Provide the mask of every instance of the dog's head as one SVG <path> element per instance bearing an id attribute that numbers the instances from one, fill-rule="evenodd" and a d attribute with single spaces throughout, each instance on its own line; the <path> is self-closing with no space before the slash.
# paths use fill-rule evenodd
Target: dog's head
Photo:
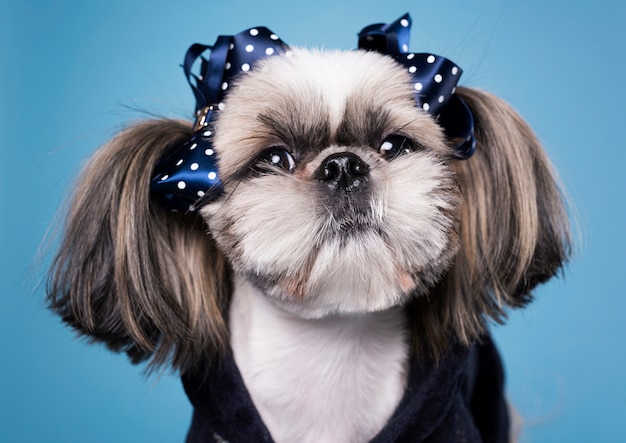
<path id="1" fill-rule="evenodd" d="M 318 317 L 332 313 L 364 312 L 385 309 L 405 302 L 412 296 L 425 294 L 449 267 L 459 243 L 455 223 L 458 212 L 459 190 L 453 172 L 445 163 L 452 155 L 435 120 L 415 106 L 408 74 L 391 59 L 371 52 L 313 52 L 295 49 L 286 57 L 272 57 L 233 87 L 216 122 L 215 144 L 224 183 L 224 196 L 199 210 L 232 268 L 288 308 L 308 317 Z"/>
<path id="2" fill-rule="evenodd" d="M 477 149 L 472 158 L 460 160 L 440 119 L 415 104 L 415 85 L 406 69 L 390 57 L 367 51 L 336 52 L 295 49 L 284 55 L 268 58 L 252 71 L 236 77 L 212 125 L 212 149 L 218 153 L 221 196 L 197 199 L 193 213 L 170 213 L 150 191 L 150 180 L 164 157 L 171 157 L 192 135 L 191 125 L 164 119 L 136 124 L 119 135 L 98 152 L 81 177 L 68 218 L 64 239 L 52 269 L 49 290 L 51 305 L 75 328 L 139 360 L 152 356 L 156 364 L 172 358 L 174 365 L 187 371 L 224 348 L 231 273 L 239 274 L 289 311 L 307 318 L 376 311 L 404 304 L 410 313 L 417 351 L 438 357 L 453 339 L 469 344 L 483 332 L 486 319 L 502 320 L 507 306 L 521 306 L 529 300 L 532 288 L 554 275 L 568 255 L 568 231 L 565 209 L 548 160 L 528 126 L 508 105 L 486 93 L 459 87 L 455 93 L 472 110 Z"/>

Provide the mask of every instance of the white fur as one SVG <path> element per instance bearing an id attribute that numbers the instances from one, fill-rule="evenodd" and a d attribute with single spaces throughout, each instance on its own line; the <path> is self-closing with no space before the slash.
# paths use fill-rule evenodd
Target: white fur
<path id="1" fill-rule="evenodd" d="M 315 320 L 304 319 L 284 310 L 240 277 L 236 278 L 230 313 L 231 344 L 237 365 L 254 403 L 276 443 L 293 442 L 333 442 L 340 443 L 369 441 L 380 431 L 390 418 L 402 397 L 405 387 L 408 346 L 405 313 L 399 308 L 374 313 L 333 316 Z"/>

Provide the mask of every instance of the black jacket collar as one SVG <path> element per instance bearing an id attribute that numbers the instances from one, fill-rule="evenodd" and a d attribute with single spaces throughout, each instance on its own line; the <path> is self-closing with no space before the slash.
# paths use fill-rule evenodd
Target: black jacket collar
<path id="1" fill-rule="evenodd" d="M 489 336 L 469 349 L 457 346 L 437 365 L 422 366 L 412 359 L 410 366 L 407 389 L 393 416 L 371 443 L 411 442 L 446 443 L 454 442 L 479 443 L 504 443 L 508 441 L 509 421 L 503 393 L 504 374 L 498 353 Z M 207 369 L 203 377 L 183 376 L 183 386 L 194 408 L 192 423 L 187 438 L 187 443 L 205 443 L 274 442 L 252 401 L 232 356 L 226 356 L 218 363 Z"/>

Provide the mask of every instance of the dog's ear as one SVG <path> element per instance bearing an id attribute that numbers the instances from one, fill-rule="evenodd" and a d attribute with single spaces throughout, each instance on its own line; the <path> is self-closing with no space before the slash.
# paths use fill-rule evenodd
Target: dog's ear
<path id="1" fill-rule="evenodd" d="M 457 92 L 470 108 L 475 118 L 477 146 L 476 154 L 467 161 L 456 161 L 452 166 L 456 170 L 465 201 L 461 222 L 462 248 L 455 270 L 462 282 L 461 286 L 476 296 L 482 293 L 487 307 L 501 308 L 503 303 L 513 307 L 522 306 L 531 299 L 531 289 L 553 277 L 570 255 L 570 240 L 568 216 L 557 176 L 546 154 L 530 127 L 509 105 L 491 94 L 467 88 L 459 88 Z"/>
<path id="2" fill-rule="evenodd" d="M 456 92 L 468 105 L 474 116 L 477 147 L 473 156 L 466 160 L 452 160 L 449 165 L 456 171 L 464 202 L 459 222 L 461 248 L 445 280 L 429 300 L 418 300 L 415 310 L 423 321 L 416 333 L 432 338 L 433 347 L 425 350 L 436 357 L 444 350 L 451 331 L 461 342 L 470 343 L 484 331 L 486 319 L 490 318 L 499 322 L 506 318 L 506 307 L 521 307 L 531 300 L 533 288 L 554 276 L 568 258 L 570 251 L 570 236 L 567 210 L 555 171 L 533 132 L 524 120 L 507 103 L 488 93 L 459 86 Z"/>
<path id="3" fill-rule="evenodd" d="M 49 305 L 69 324 L 88 337 L 105 343 L 113 350 L 126 352 L 134 362 L 150 359 L 151 365 L 157 366 L 169 362 L 183 371 L 190 370 L 197 362 L 209 359 L 225 345 L 226 326 L 222 315 L 227 296 L 225 259 L 217 250 L 200 217 L 192 214 L 172 213 L 163 209 L 158 201 L 152 201 L 149 186 L 156 163 L 170 152 L 183 144 L 191 135 L 191 125 L 171 120 L 154 120 L 139 123 L 123 131 L 96 153 L 86 167 L 76 185 L 66 218 L 60 246 L 51 266 L 47 288 Z"/>

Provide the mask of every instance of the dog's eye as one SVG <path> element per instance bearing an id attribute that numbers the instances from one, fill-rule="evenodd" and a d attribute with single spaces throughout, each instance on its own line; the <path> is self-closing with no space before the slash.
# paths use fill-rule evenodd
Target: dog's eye
<path id="1" fill-rule="evenodd" d="M 415 151 L 419 146 L 413 140 L 401 135 L 394 134 L 385 138 L 379 148 L 379 153 L 383 155 L 386 159 L 390 160 L 403 154 Z"/>
<path id="2" fill-rule="evenodd" d="M 272 147 L 264 151 L 260 156 L 259 155 L 257 166 L 261 167 L 265 165 L 269 165 L 280 168 L 286 171 L 291 172 L 295 167 L 295 163 L 291 155 L 284 148 L 280 147 Z"/>

